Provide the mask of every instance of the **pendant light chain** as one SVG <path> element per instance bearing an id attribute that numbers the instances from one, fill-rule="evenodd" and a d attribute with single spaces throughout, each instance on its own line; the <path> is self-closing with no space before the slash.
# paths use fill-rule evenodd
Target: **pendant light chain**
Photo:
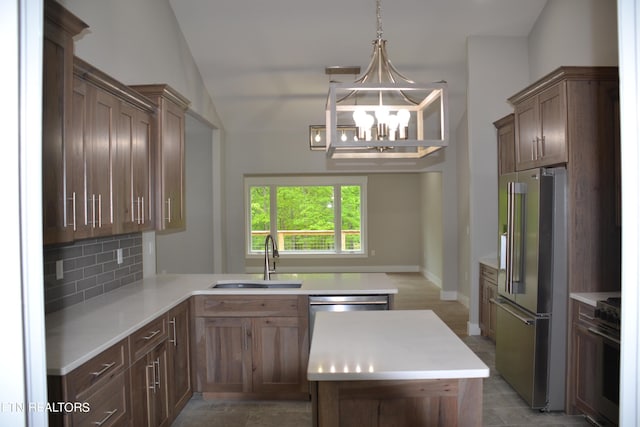
<path id="1" fill-rule="evenodd" d="M 382 26 L 381 7 L 381 0 L 376 0 L 376 8 L 377 28 L 377 39 L 382 39 L 383 30 Z"/>

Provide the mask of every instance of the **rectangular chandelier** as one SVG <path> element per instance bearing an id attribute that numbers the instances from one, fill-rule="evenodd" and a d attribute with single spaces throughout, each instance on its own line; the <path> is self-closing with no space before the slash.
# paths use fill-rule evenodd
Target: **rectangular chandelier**
<path id="1" fill-rule="evenodd" d="M 448 145 L 449 133 L 447 82 L 437 82 L 423 85 L 409 81 L 408 82 L 346 83 L 330 82 L 326 109 L 326 142 L 325 149 L 327 157 L 333 159 L 347 159 L 362 158 L 375 159 L 422 158 Z M 311 140 L 313 136 L 310 128 L 310 147 L 315 146 Z"/>

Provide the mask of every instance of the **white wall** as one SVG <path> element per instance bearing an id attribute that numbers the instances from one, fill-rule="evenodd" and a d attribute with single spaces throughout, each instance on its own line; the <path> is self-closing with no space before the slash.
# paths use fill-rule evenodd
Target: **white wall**
<path id="1" fill-rule="evenodd" d="M 520 37 L 470 37 L 467 43 L 468 73 L 467 116 L 469 176 L 469 223 L 468 244 L 463 245 L 469 247 L 468 261 L 469 281 L 469 332 L 478 333 L 478 263 L 480 258 L 497 255 L 497 143 L 496 130 L 492 123 L 512 110 L 506 99 L 527 85 L 529 80 L 526 38 Z"/>
<path id="2" fill-rule="evenodd" d="M 76 38 L 76 55 L 116 79 L 126 84 L 167 83 L 191 101 L 190 108 L 218 129 L 222 127 L 210 97 L 206 89 L 168 0 L 60 0 L 61 4 L 89 25 L 89 29 Z"/>
<path id="3" fill-rule="evenodd" d="M 420 193 L 422 228 L 422 257 L 423 275 L 441 288 L 443 281 L 443 230 L 442 223 L 443 209 L 443 196 L 442 173 L 438 172 L 430 172 L 421 174 L 421 183 Z"/>
<path id="4" fill-rule="evenodd" d="M 535 81 L 562 65 L 571 66 L 588 66 L 592 65 L 613 66 L 618 65 L 616 0 L 549 0 L 529 35 L 529 60 L 531 82 Z"/>
<path id="5" fill-rule="evenodd" d="M 214 237 L 213 198 L 213 182 L 218 178 L 214 175 L 213 166 L 214 160 L 212 138 L 212 130 L 205 124 L 188 114 L 185 120 L 185 170 L 186 192 L 185 196 L 186 212 L 186 231 L 163 234 L 156 232 L 156 269 L 158 273 L 214 273 Z"/>

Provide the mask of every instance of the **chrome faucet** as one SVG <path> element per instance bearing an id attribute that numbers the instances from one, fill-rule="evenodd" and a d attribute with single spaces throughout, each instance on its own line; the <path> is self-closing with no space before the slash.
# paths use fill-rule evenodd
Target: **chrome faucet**
<path id="1" fill-rule="evenodd" d="M 278 251 L 277 246 L 271 234 L 268 234 L 265 240 L 265 255 L 264 276 L 264 280 L 271 280 L 270 274 L 275 272 L 276 268 L 276 263 L 275 258 L 279 258 L 279 254 Z M 273 268 L 270 268 L 269 257 L 269 246 L 271 246 L 271 249 L 273 261 Z"/>

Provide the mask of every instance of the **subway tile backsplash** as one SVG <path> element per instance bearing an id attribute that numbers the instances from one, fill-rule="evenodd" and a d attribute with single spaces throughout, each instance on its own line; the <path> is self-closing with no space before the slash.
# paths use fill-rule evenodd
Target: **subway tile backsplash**
<path id="1" fill-rule="evenodd" d="M 102 238 L 78 241 L 66 246 L 46 246 L 43 253 L 44 263 L 45 313 L 50 313 L 108 292 L 142 279 L 143 273 L 142 237 L 141 233 L 136 233 Z M 62 260 L 62 279 L 57 278 L 56 262 Z M 118 265 L 117 254 L 117 249 L 122 249 L 122 263 Z"/>

